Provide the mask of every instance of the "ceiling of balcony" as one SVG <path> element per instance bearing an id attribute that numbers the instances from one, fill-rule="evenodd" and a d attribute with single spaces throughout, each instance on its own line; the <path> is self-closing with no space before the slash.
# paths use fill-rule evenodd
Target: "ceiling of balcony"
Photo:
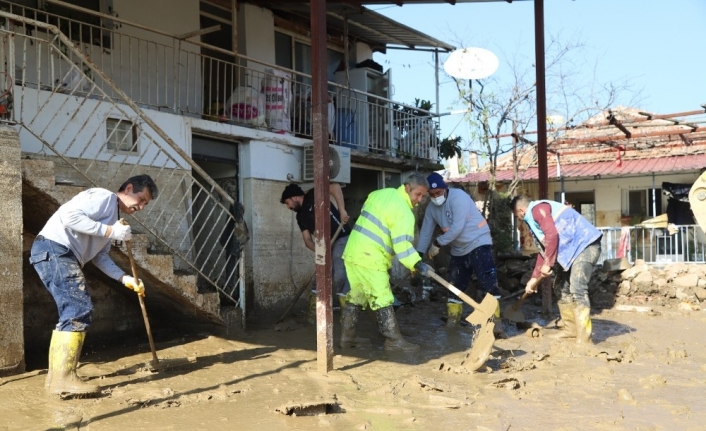
<path id="1" fill-rule="evenodd" d="M 348 19 L 348 33 L 350 37 L 366 43 L 371 46 L 374 50 L 383 52 L 388 48 L 396 47 L 420 50 L 432 50 L 436 49 L 447 52 L 455 50 L 454 46 L 439 40 L 362 6 L 340 3 L 327 2 L 327 25 L 330 34 L 344 34 L 344 19 Z M 274 12 L 276 16 L 310 28 L 310 10 L 308 2 L 266 0 L 253 2 Z"/>

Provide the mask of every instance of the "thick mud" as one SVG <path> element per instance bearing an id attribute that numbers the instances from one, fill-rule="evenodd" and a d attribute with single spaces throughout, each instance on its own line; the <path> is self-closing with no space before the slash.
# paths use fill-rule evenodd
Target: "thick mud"
<path id="1" fill-rule="evenodd" d="M 203 334 L 156 340 L 159 357 L 176 366 L 151 372 L 149 346 L 141 339 L 133 347 L 90 352 L 83 355 L 79 373 L 104 388 L 99 398 L 63 400 L 44 394 L 44 369 L 0 379 L 0 430 L 212 430 L 216 429 L 259 430 L 667 430 L 702 430 L 706 421 L 706 403 L 702 400 L 706 379 L 706 311 L 660 309 L 650 312 L 607 310 L 593 313 L 594 345 L 583 346 L 549 337 L 555 330 L 536 314 L 539 310 L 526 303 L 525 314 L 543 329 L 504 322 L 507 339 L 496 340 L 487 365 L 475 373 L 464 367 L 473 332 L 470 325 L 451 331 L 444 328 L 442 303 L 431 302 L 397 310 L 401 326 L 409 340 L 424 346 L 418 355 L 386 355 L 382 349 L 383 340 L 365 314 L 359 320 L 359 335 L 372 338 L 369 346 L 343 351 L 336 347 L 333 370 L 325 376 L 317 372 L 315 328 L 306 324 L 302 315 L 275 331 L 272 322 L 229 337 Z M 336 342 L 340 330 L 336 311 Z"/>

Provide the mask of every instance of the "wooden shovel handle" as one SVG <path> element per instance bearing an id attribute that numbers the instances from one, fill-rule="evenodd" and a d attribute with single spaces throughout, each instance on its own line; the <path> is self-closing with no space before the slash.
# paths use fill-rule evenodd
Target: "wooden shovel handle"
<path id="1" fill-rule="evenodd" d="M 479 308 L 479 304 L 472 299 L 467 295 L 454 286 L 434 272 L 430 270 L 427 275 L 429 276 L 452 292 L 466 303 L 471 306 L 475 309 Z"/>
<path id="2" fill-rule="evenodd" d="M 292 302 L 275 323 L 282 322 L 289 314 L 292 309 L 296 304 L 303 293 L 307 288 L 316 274 L 316 270 L 314 270 L 311 275 L 308 279 L 306 283 L 301 286 L 299 290 L 295 295 Z M 344 225 L 343 223 L 339 223 L 339 225 L 333 236 L 331 240 L 331 249 L 333 246 L 333 244 L 337 239 Z"/>
<path id="3" fill-rule="evenodd" d="M 158 364 L 159 360 L 157 356 L 147 312 L 143 296 L 138 294 L 138 297 L 147 333 L 152 355 L 154 367 Z M 131 249 L 131 241 L 125 241 L 126 248 L 131 268 L 132 276 L 137 281 L 139 280 L 136 267 Z M 123 219 L 119 220 L 123 225 L 127 225 L 127 222 Z"/>

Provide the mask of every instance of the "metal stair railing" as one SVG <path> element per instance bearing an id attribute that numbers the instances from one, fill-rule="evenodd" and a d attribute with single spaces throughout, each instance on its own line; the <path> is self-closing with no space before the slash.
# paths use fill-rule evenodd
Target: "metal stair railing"
<path id="1" fill-rule="evenodd" d="M 6 107 L 20 128 L 20 138 L 24 152 L 43 154 L 47 159 L 69 166 L 91 185 L 116 191 L 129 176 L 148 173 L 160 187 L 160 193 L 145 210 L 130 217 L 131 224 L 135 223 L 177 258 L 176 268 L 190 269 L 241 308 L 245 316 L 242 251 L 233 252 L 239 246 L 234 228 L 237 222 L 232 212 L 234 201 L 182 148 L 175 140 L 186 140 L 182 128 L 177 128 L 177 139 L 165 131 L 168 126 L 182 124 L 152 111 L 150 116 L 139 107 L 57 27 L 21 16 L 0 11 L 6 27 L 8 22 L 21 23 L 34 31 L 21 34 L 4 28 L 0 29 L 0 55 L 3 60 L 0 71 L 8 83 L 9 102 Z"/>

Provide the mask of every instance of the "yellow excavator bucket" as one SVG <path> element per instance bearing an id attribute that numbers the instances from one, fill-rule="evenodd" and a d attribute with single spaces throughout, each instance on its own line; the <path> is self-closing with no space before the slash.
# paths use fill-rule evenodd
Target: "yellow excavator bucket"
<path id="1" fill-rule="evenodd" d="M 689 194 L 689 200 L 694 217 L 699 226 L 706 232 L 706 173 L 704 171 L 691 187 Z"/>

